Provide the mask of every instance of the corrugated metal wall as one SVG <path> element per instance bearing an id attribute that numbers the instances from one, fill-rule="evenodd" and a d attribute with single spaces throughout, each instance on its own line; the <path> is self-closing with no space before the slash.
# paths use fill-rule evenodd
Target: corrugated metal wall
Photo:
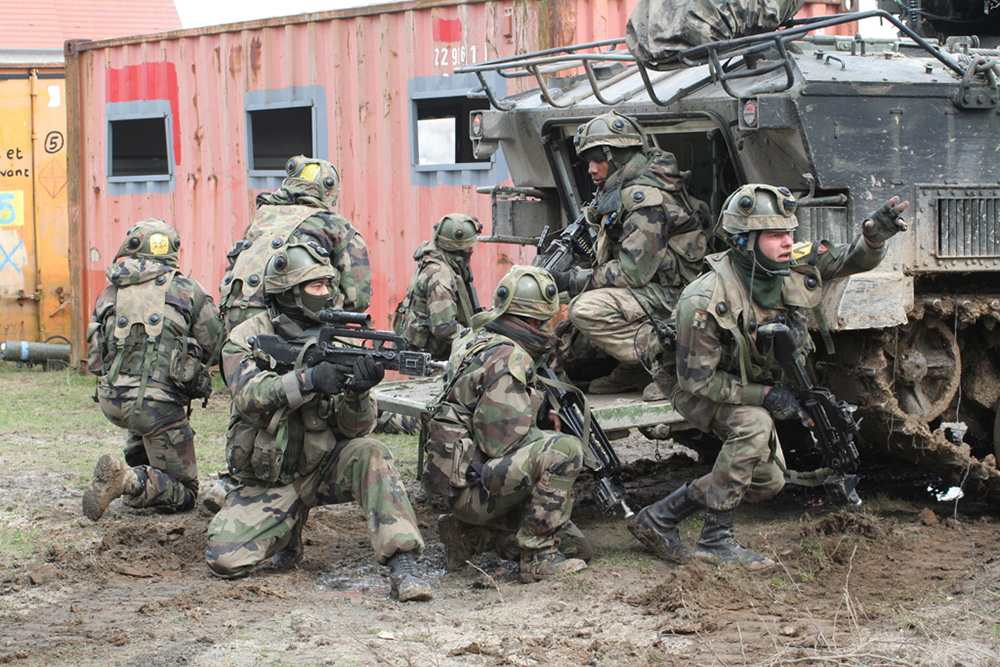
<path id="1" fill-rule="evenodd" d="M 280 96 L 282 91 L 321 87 L 326 116 L 328 144 L 319 150 L 336 164 L 344 180 L 337 211 L 352 221 L 369 241 L 376 295 L 370 310 L 377 325 L 385 328 L 413 270 L 413 249 L 430 235 L 430 225 L 447 212 L 462 211 L 490 220 L 489 198 L 474 191 L 484 173 L 415 172 L 412 166 L 410 89 L 425 78 L 451 74 L 456 56 L 478 61 L 546 47 L 622 35 L 634 0 L 518 2 L 512 1 L 409 3 L 241 24 L 223 32 L 208 28 L 135 38 L 68 44 L 67 68 L 71 89 L 71 218 L 74 274 L 82 297 L 75 313 L 76 357 L 82 356 L 83 333 L 91 304 L 105 285 L 104 273 L 131 222 L 161 216 L 176 227 L 182 238 L 181 266 L 215 294 L 225 266 L 225 256 L 251 219 L 253 199 L 261 189 L 277 187 L 279 180 L 248 178 L 246 107 L 247 95 Z M 154 105 L 171 116 L 172 175 L 169 181 L 114 183 L 108 180 L 108 114 L 129 104 Z M 491 286 L 511 262 L 524 261 L 512 248 L 481 243 L 472 262 L 481 298 L 488 298 Z"/>
<path id="2" fill-rule="evenodd" d="M 69 336 L 71 287 L 67 254 L 67 190 L 65 132 L 65 82 L 61 54 L 57 51 L 2 51 L 0 55 L 0 213 L 0 339 L 38 341 L 54 336 Z"/>

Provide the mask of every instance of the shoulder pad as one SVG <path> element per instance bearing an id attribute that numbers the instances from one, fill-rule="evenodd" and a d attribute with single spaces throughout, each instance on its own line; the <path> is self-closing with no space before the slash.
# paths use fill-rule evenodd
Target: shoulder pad
<path id="1" fill-rule="evenodd" d="M 645 185 L 636 185 L 622 188 L 621 195 L 621 205 L 628 211 L 632 211 L 642 207 L 661 206 L 664 202 L 664 193 L 658 188 Z"/>
<path id="2" fill-rule="evenodd" d="M 508 359 L 508 368 L 511 375 L 521 383 L 525 385 L 530 384 L 534 377 L 534 369 L 531 357 L 519 346 L 515 344 Z"/>

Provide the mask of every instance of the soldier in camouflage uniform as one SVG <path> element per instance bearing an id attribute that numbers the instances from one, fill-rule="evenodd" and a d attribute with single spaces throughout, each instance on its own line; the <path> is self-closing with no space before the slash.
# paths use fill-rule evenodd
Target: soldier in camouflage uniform
<path id="1" fill-rule="evenodd" d="M 550 356 L 559 340 L 549 333 L 548 324 L 559 309 L 558 291 L 548 272 L 538 268 L 514 266 L 497 286 L 492 309 L 474 316 L 471 331 L 455 342 L 443 390 L 432 410 L 426 433 L 427 462 L 421 480 L 428 491 L 442 495 L 454 515 L 443 518 L 439 526 L 448 569 L 456 569 L 471 555 L 492 547 L 506 555 L 502 535 L 516 528 L 516 552 L 521 562 L 520 580 L 530 582 L 575 572 L 587 566 L 583 558 L 565 557 L 559 548 L 574 543 L 590 546 L 570 521 L 573 502 L 572 486 L 583 466 L 583 445 L 577 437 L 539 428 L 537 423 L 544 396 L 534 385 L 537 367 Z M 560 530 L 568 536 L 566 545 L 561 545 Z"/>
<path id="2" fill-rule="evenodd" d="M 812 349 L 805 312 L 820 305 L 822 282 L 875 268 L 886 254 L 885 241 L 908 226 L 899 215 L 909 204 L 894 197 L 862 225 L 862 231 L 851 244 L 793 243 L 792 232 L 799 225 L 795 216 L 796 203 L 788 189 L 762 185 L 745 185 L 727 199 L 719 222 L 731 249 L 708 257 L 709 271 L 686 287 L 678 301 L 676 359 L 679 386 L 672 396 L 675 409 L 691 424 L 724 440 L 712 471 L 636 514 L 628 529 L 658 557 L 679 563 L 690 555 L 680 540 L 676 525 L 697 511 L 705 509 L 705 521 L 694 556 L 709 563 L 741 564 L 755 570 L 770 567 L 774 562 L 743 547 L 733 537 L 735 509 L 744 498 L 756 503 L 776 495 L 785 485 L 783 454 L 774 429 L 774 420 L 801 418 L 803 413 L 792 391 L 780 385 L 771 345 L 756 338 L 758 323 L 783 322 L 793 330 L 803 360 Z"/>
<path id="3" fill-rule="evenodd" d="M 398 304 L 393 322 L 394 333 L 408 339 L 414 348 L 429 351 L 436 360 L 447 360 L 451 352 L 451 344 L 463 329 L 468 327 L 475 308 L 470 259 L 482 227 L 476 218 L 459 213 L 451 213 L 435 223 L 432 241 L 422 243 L 413 255 L 418 265 L 412 277 L 404 300 Z"/>
<path id="4" fill-rule="evenodd" d="M 258 195 L 256 203 L 258 208 L 243 237 L 228 254 L 229 266 L 220 285 L 220 308 L 225 319 L 227 335 L 236 325 L 265 310 L 262 275 L 266 262 L 274 250 L 290 242 L 314 241 L 330 253 L 331 262 L 341 276 L 334 306 L 360 313 L 369 307 L 372 295 L 370 266 L 365 240 L 347 219 L 328 210 L 335 205 L 339 194 L 340 176 L 334 166 L 326 160 L 308 158 L 300 155 L 290 159 L 285 167 L 287 175 L 278 191 Z M 236 484 L 223 474 L 218 483 L 208 490 L 203 501 L 210 511 L 218 511 L 226 494 Z"/>
<path id="5" fill-rule="evenodd" d="M 646 136 L 636 120 L 612 110 L 581 125 L 575 138 L 576 151 L 589 165 L 589 172 L 597 188 L 596 205 L 585 208 L 588 221 L 598 227 L 596 266 L 553 274 L 560 289 L 575 297 L 569 305 L 569 321 L 590 343 L 620 362 L 610 375 L 592 381 L 588 390 L 596 395 L 645 388 L 650 378 L 640 361 L 644 342 L 636 336 L 648 320 L 642 306 L 660 320 L 668 320 L 681 289 L 699 273 L 709 245 L 705 228 L 709 218 L 709 206 L 689 195 L 685 183 L 690 174 L 680 172 L 674 155 L 646 146 Z M 662 398 L 655 385 L 647 387 L 647 400 Z"/>
<path id="6" fill-rule="evenodd" d="M 260 369 L 252 356 L 252 337 L 272 333 L 293 344 L 304 344 L 315 338 L 319 310 L 336 298 L 338 271 L 330 265 L 326 249 L 312 241 L 285 245 L 273 254 L 263 273 L 267 309 L 233 329 L 223 349 L 222 364 L 233 399 L 226 451 L 229 473 L 241 483 L 229 493 L 209 527 L 206 555 L 209 571 L 222 578 L 237 578 L 251 573 L 261 562 L 270 559 L 276 569 L 289 568 L 302 558 L 302 532 L 309 510 L 314 506 L 358 501 L 368 518 L 369 538 L 378 562 L 389 566 L 392 591 L 400 601 L 431 599 L 431 588 L 420 578 L 414 557 L 424 548 L 415 517 L 390 451 L 379 441 L 365 437 L 375 424 L 376 404 L 370 391 L 384 376 L 383 368 L 369 357 L 360 357 L 350 369 L 327 362 L 281 374 Z"/>
<path id="7" fill-rule="evenodd" d="M 109 421 L 127 430 L 124 461 L 106 453 L 97 463 L 92 484 L 83 497 L 83 513 L 92 520 L 100 519 L 111 501 L 121 496 L 130 507 L 150 507 L 165 511 L 187 511 L 194 505 L 198 490 L 194 435 L 188 419 L 190 400 L 207 397 L 212 392 L 208 366 L 222 340 L 222 325 L 215 303 L 198 282 L 178 272 L 179 235 L 162 220 L 152 219 L 133 224 L 106 275 L 110 283 L 98 298 L 88 330 L 88 369 L 99 376 L 95 398 Z"/>

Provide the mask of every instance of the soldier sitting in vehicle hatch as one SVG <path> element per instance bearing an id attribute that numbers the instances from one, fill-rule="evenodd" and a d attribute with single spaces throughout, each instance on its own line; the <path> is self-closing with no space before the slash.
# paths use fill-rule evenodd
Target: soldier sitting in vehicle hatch
<path id="1" fill-rule="evenodd" d="M 886 254 L 885 241 L 908 227 L 901 214 L 909 204 L 894 197 L 869 218 L 852 244 L 793 243 L 792 232 L 797 228 L 796 201 L 787 189 L 751 183 L 738 189 L 726 201 L 719 221 L 730 249 L 707 257 L 710 270 L 685 288 L 678 302 L 676 356 L 678 388 L 672 393 L 673 407 L 691 424 L 724 440 L 712 471 L 638 513 L 628 527 L 635 537 L 659 558 L 680 563 L 691 555 L 680 541 L 677 524 L 702 509 L 706 520 L 693 554 L 707 563 L 739 564 L 752 569 L 767 569 L 775 562 L 740 545 L 733 536 L 735 511 L 743 498 L 756 503 L 775 496 L 784 486 L 784 457 L 774 429 L 774 420 L 799 418 L 803 411 L 791 389 L 775 384 L 782 379 L 771 374 L 776 362 L 770 345 L 758 346 L 758 324 L 782 322 L 792 330 L 801 358 L 813 350 L 804 311 L 820 304 L 822 281 L 874 269 Z"/>
<path id="2" fill-rule="evenodd" d="M 619 362 L 610 374 L 589 383 L 588 391 L 599 395 L 645 388 L 644 398 L 651 401 L 664 398 L 640 361 L 644 343 L 635 339 L 648 319 L 642 305 L 656 318 L 667 321 L 682 288 L 700 273 L 708 245 L 709 206 L 690 195 L 685 184 L 689 174 L 679 171 L 675 155 L 648 147 L 645 133 L 634 118 L 612 111 L 581 125 L 574 140 L 578 155 L 589 163 L 589 172 L 597 188 L 596 205 L 585 208 L 588 222 L 598 227 L 596 266 L 552 273 L 558 288 L 573 297 L 568 312 L 570 324 L 592 344 Z M 578 339 L 566 343 L 570 358 L 585 356 Z"/>
<path id="3" fill-rule="evenodd" d="M 420 576 L 415 558 L 424 547 L 413 510 L 390 451 L 378 440 L 366 437 L 375 423 L 375 400 L 369 391 L 383 379 L 384 369 L 369 356 L 359 356 L 350 369 L 325 361 L 309 368 L 297 367 L 284 373 L 261 369 L 252 356 L 252 337 L 274 333 L 286 342 L 303 344 L 315 340 L 314 328 L 321 323 L 319 312 L 336 295 L 338 272 L 329 264 L 327 251 L 316 243 L 293 243 L 275 251 L 264 270 L 264 292 L 268 309 L 233 329 L 223 349 L 222 363 L 233 400 L 226 448 L 230 474 L 241 483 L 225 497 L 225 502 L 209 526 L 206 559 L 211 573 L 224 579 L 246 576 L 268 558 L 278 570 L 293 566 L 303 555 L 302 531 L 311 507 L 357 501 L 368 518 L 368 537 L 379 563 L 388 565 L 392 593 L 401 601 L 432 599 L 431 588 Z"/>
<path id="4" fill-rule="evenodd" d="M 131 226 L 107 274 L 110 283 L 98 298 L 88 330 L 89 351 L 88 369 L 99 376 L 96 395 L 103 413 L 111 422 L 128 430 L 123 461 L 107 453 L 97 462 L 91 486 L 84 494 L 82 508 L 87 518 L 97 521 L 115 498 L 121 497 L 130 507 L 150 507 L 167 512 L 191 510 L 199 493 L 194 438 L 188 415 L 191 399 L 207 397 L 212 390 L 208 367 L 223 339 L 223 327 L 213 300 L 198 282 L 178 272 L 179 235 L 164 220 L 148 219 Z"/>
<path id="5" fill-rule="evenodd" d="M 441 395 L 431 408 L 426 440 L 427 462 L 421 479 L 427 491 L 442 495 L 453 513 L 442 518 L 438 527 L 446 553 L 446 569 L 458 570 L 471 555 L 492 549 L 508 559 L 521 559 L 520 579 L 526 583 L 581 571 L 593 552 L 588 541 L 570 520 L 573 503 L 573 485 L 584 464 L 582 443 L 574 436 L 539 428 L 537 421 L 544 397 L 535 386 L 536 368 L 547 360 L 558 342 L 547 327 L 560 308 L 558 291 L 548 272 L 536 267 L 514 266 L 500 282 L 495 291 L 492 310 L 475 315 L 471 330 L 455 342 Z"/>

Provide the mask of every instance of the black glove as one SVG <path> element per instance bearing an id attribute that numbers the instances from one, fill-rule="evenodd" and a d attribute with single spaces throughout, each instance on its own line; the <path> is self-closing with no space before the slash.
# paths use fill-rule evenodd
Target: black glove
<path id="1" fill-rule="evenodd" d="M 560 292 L 569 292 L 572 281 L 572 271 L 559 271 L 553 270 L 549 271 L 556 286 Z"/>
<path id="2" fill-rule="evenodd" d="M 467 470 L 466 475 L 466 480 L 469 487 L 476 487 L 483 486 L 482 473 L 484 467 L 484 463 L 478 463 L 472 462 Z"/>
<path id="3" fill-rule="evenodd" d="M 908 201 L 899 202 L 900 196 L 894 196 L 890 200 L 871 216 L 870 221 L 866 220 L 862 226 L 863 235 L 872 245 L 879 246 L 898 232 L 905 231 L 908 226 L 905 220 L 899 216 L 909 205 Z"/>
<path id="4" fill-rule="evenodd" d="M 322 362 L 308 371 L 311 376 L 311 389 L 327 395 L 333 395 L 341 393 L 346 379 L 346 375 L 343 370 L 333 363 L 327 362 Z"/>
<path id="5" fill-rule="evenodd" d="M 802 408 L 794 394 L 790 389 L 782 386 L 773 386 L 764 399 L 762 406 L 778 420 L 785 420 L 799 417 L 802 413 Z"/>
<path id="6" fill-rule="evenodd" d="M 360 356 L 355 359 L 352 371 L 353 381 L 350 385 L 349 388 L 356 392 L 361 393 L 369 390 L 380 383 L 384 377 L 384 369 L 382 365 L 378 363 L 370 356 Z"/>

